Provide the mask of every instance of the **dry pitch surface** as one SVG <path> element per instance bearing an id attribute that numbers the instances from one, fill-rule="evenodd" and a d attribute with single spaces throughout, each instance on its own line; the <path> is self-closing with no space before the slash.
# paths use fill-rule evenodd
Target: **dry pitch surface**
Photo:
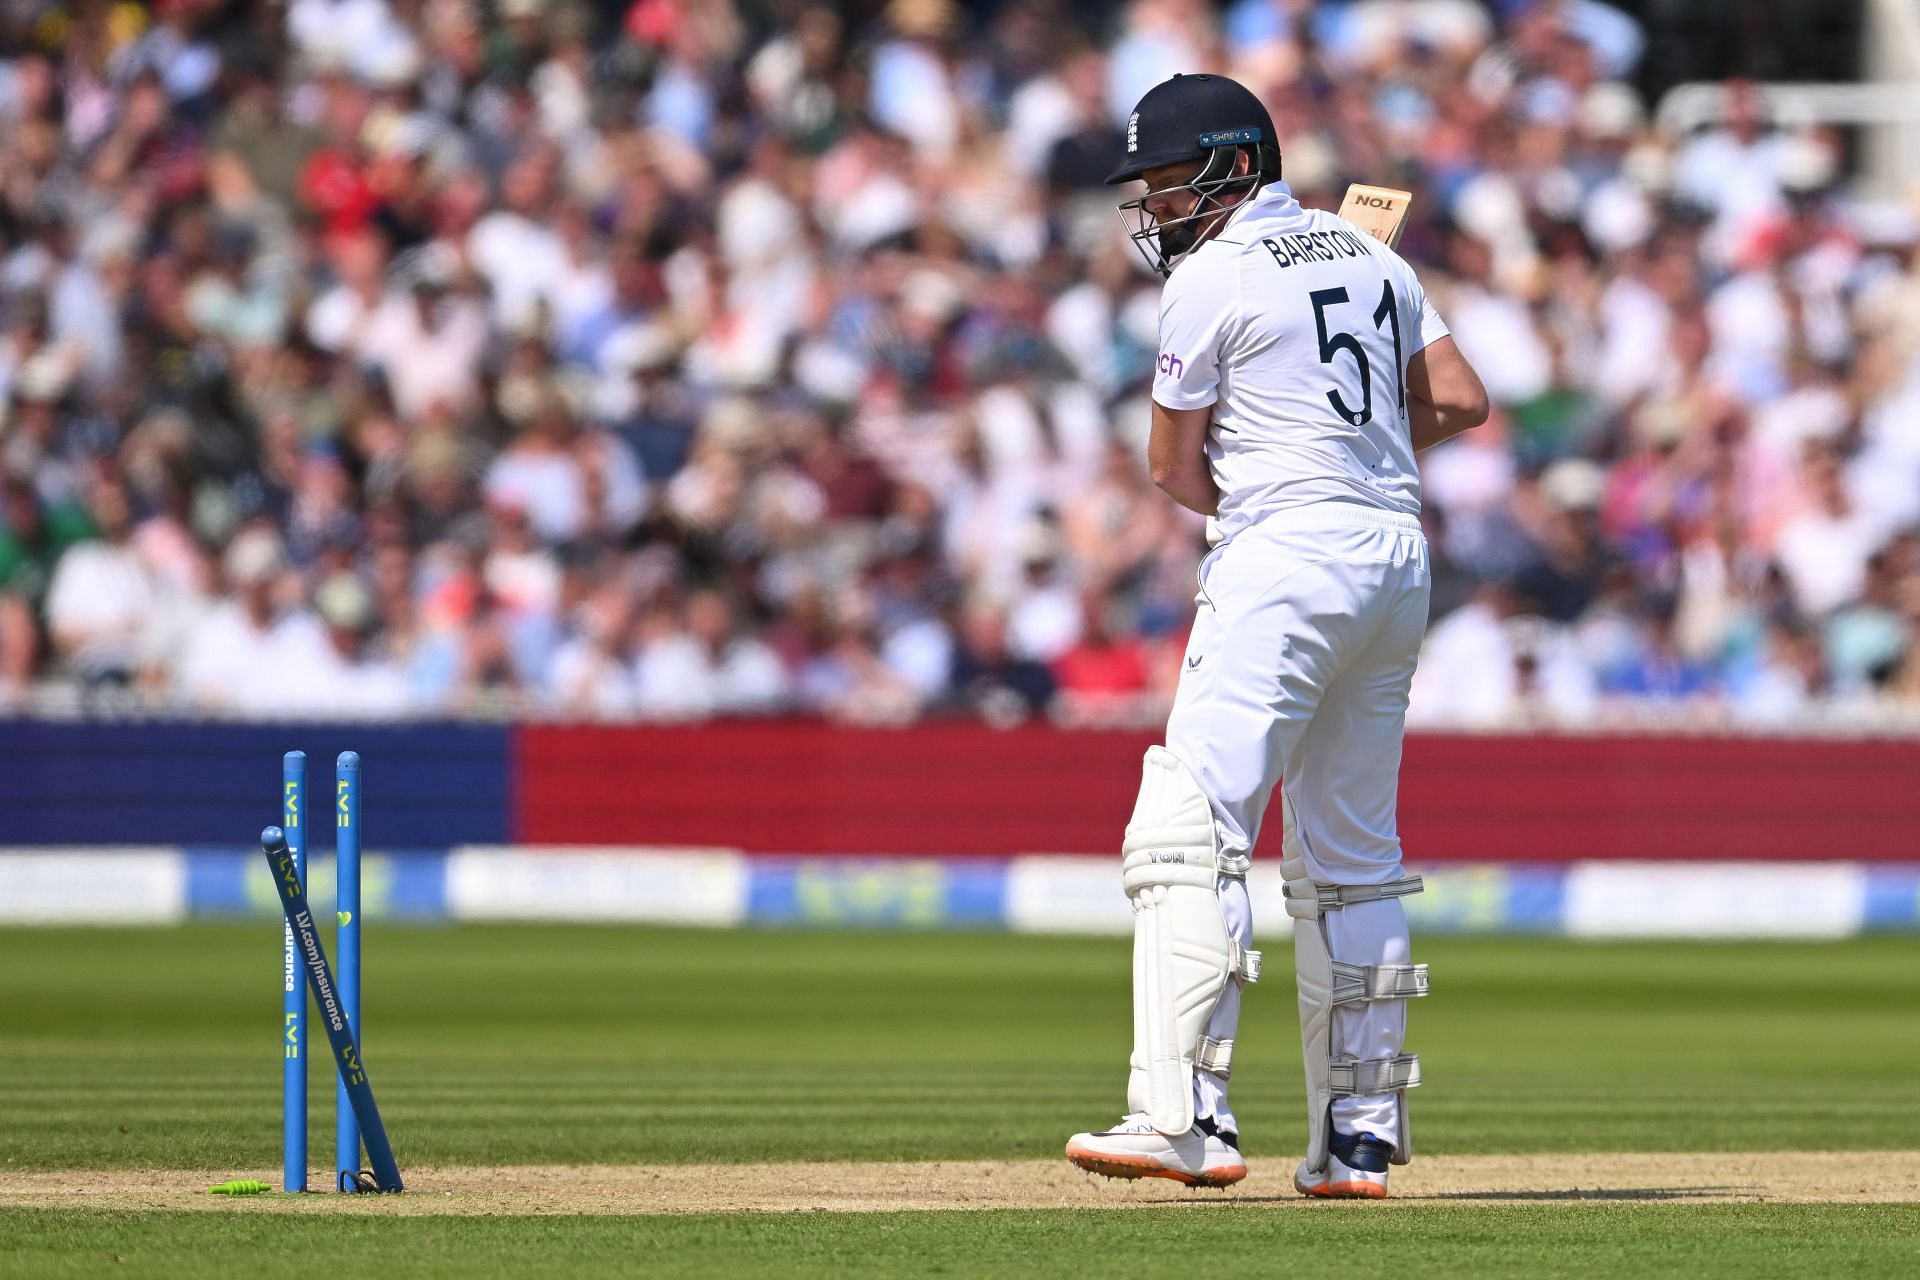
<path id="1" fill-rule="evenodd" d="M 643 1167 L 427 1167 L 407 1171 L 409 1192 L 399 1197 L 285 1196 L 275 1192 L 239 1200 L 208 1194 L 209 1174 L 174 1170 L 47 1171 L 0 1175 L 0 1206 L 233 1212 L 243 1204 L 268 1212 L 491 1215 L 672 1214 L 724 1212 L 829 1212 L 1081 1208 L 1240 1204 L 1281 1207 L 1313 1204 L 1290 1187 L 1291 1165 L 1260 1160 L 1246 1181 L 1226 1191 L 1201 1191 L 1158 1180 L 1119 1182 L 1083 1174 L 1060 1162 L 946 1162 L 910 1163 L 813 1163 Z M 1680 1201 L 1695 1203 L 1920 1203 L 1920 1151 L 1872 1152 L 1685 1153 L 1423 1157 L 1394 1176 L 1394 1199 L 1413 1202 Z M 272 1182 L 275 1172 L 257 1170 L 239 1175 Z"/>

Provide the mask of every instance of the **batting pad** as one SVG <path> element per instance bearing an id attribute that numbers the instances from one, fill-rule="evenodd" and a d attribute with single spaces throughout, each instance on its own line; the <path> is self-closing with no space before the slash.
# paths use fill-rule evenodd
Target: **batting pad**
<path id="1" fill-rule="evenodd" d="M 1296 979 L 1309 1119 L 1309 1141 L 1303 1169 L 1319 1173 L 1327 1169 L 1332 1122 L 1331 1107 L 1335 1098 L 1397 1093 L 1397 1130 L 1393 1164 L 1410 1163 L 1412 1146 L 1405 1091 L 1421 1084 L 1418 1055 L 1403 1053 L 1391 1058 L 1362 1060 L 1335 1052 L 1331 1019 L 1336 1005 L 1425 997 L 1429 990 L 1428 965 L 1359 965 L 1332 959 L 1323 916 L 1346 907 L 1420 892 L 1423 882 L 1416 876 L 1379 885 L 1351 886 L 1312 882 L 1290 804 L 1284 800 L 1286 823 L 1282 872 L 1287 912 L 1294 919 Z"/>
<path id="2" fill-rule="evenodd" d="M 1199 1055 L 1223 1067 L 1231 1046 L 1202 1045 L 1204 1031 L 1229 979 L 1251 982 L 1258 977 L 1259 953 L 1242 949 L 1230 936 L 1217 894 L 1219 878 L 1245 876 L 1247 859 L 1219 856 L 1212 812 L 1206 797 L 1184 762 L 1158 745 L 1146 753 L 1141 790 L 1123 842 L 1123 883 L 1134 912 L 1134 1043 L 1129 1084 L 1129 1109 L 1147 1114 L 1157 1131 L 1171 1135 L 1186 1134 L 1194 1125 L 1194 1073 Z"/>

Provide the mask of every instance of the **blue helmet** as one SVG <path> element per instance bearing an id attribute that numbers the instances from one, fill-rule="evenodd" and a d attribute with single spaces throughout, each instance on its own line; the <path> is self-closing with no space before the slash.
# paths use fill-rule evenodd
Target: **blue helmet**
<path id="1" fill-rule="evenodd" d="M 1160 275 L 1169 274 L 1176 260 L 1197 245 L 1203 221 L 1221 211 L 1220 196 L 1251 192 L 1280 175 L 1280 157 L 1270 115 L 1252 91 L 1228 77 L 1206 74 L 1176 75 L 1154 87 L 1141 99 L 1128 120 L 1124 161 L 1105 179 L 1110 186 L 1137 179 L 1149 170 L 1182 163 L 1203 162 L 1200 171 L 1183 186 L 1197 196 L 1193 212 L 1185 217 L 1157 222 L 1139 198 L 1119 206 L 1130 238 Z M 1249 156 L 1246 171 L 1241 173 L 1237 159 L 1243 152 Z"/>

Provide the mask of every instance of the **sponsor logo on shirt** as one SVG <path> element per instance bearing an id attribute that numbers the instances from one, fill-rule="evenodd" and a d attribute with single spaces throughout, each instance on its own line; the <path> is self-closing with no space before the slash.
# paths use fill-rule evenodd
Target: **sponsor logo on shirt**
<path id="1" fill-rule="evenodd" d="M 1163 353 L 1158 356 L 1157 367 L 1159 372 L 1174 378 L 1182 377 L 1184 372 L 1184 363 L 1176 356 L 1170 353 Z"/>

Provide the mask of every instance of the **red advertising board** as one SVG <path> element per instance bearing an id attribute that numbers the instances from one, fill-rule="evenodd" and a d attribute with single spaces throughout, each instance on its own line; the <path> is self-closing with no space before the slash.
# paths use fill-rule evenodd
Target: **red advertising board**
<path id="1" fill-rule="evenodd" d="M 523 726 L 515 736 L 513 828 L 524 843 L 725 846 L 760 853 L 911 855 L 1113 854 L 1132 803 L 1141 754 L 1155 734 L 1029 726 L 1001 731 L 970 722 L 875 729 L 789 721 L 743 721 L 684 726 Z M 1583 859 L 1920 860 L 1920 740 L 1743 738 L 1696 736 L 1415 735 L 1406 743 L 1400 821 L 1408 858 L 1420 862 L 1558 862 Z M 1262 836 L 1262 853 L 1277 857 L 1277 830 Z"/>

